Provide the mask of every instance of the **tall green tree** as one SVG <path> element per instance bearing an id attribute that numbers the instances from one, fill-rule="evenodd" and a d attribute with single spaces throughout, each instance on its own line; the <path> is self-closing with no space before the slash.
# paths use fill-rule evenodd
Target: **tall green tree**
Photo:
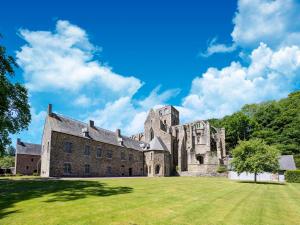
<path id="1" fill-rule="evenodd" d="M 272 146 L 267 145 L 263 140 L 257 139 L 252 139 L 248 141 L 240 141 L 238 146 L 233 149 L 232 153 L 233 159 L 231 163 L 233 170 L 240 174 L 243 172 L 253 173 L 255 183 L 257 180 L 257 174 L 265 172 L 276 172 L 279 168 L 279 164 L 278 160 L 279 156 L 279 150 Z"/>
<path id="2" fill-rule="evenodd" d="M 248 116 L 242 112 L 237 112 L 229 116 L 225 116 L 224 118 L 220 120 L 214 119 L 210 120 L 211 124 L 214 126 L 219 127 L 223 127 L 225 128 L 226 136 L 226 148 L 229 153 L 236 145 L 237 145 L 240 140 L 249 140 L 256 126 L 256 124 L 254 120 L 253 120 Z"/>
<path id="3" fill-rule="evenodd" d="M 17 65 L 13 57 L 7 55 L 5 47 L 0 45 L 0 156 L 4 153 L 6 146 L 10 144 L 11 140 L 8 134 L 14 134 L 19 132 L 22 130 L 27 128 L 31 120 L 30 109 L 28 102 L 28 93 L 26 88 L 22 85 L 18 83 L 14 83 L 8 79 L 14 76 L 14 69 Z"/>

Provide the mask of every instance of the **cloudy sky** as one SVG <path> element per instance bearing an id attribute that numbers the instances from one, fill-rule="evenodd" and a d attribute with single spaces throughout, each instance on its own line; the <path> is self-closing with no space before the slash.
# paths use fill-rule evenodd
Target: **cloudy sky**
<path id="1" fill-rule="evenodd" d="M 28 130 L 12 137 L 14 141 L 18 135 L 25 141 L 39 143 L 48 103 L 52 103 L 54 111 L 82 121 L 95 120 L 96 125 L 112 130 L 119 128 L 128 135 L 142 131 L 145 118 L 150 108 L 168 104 L 175 105 L 180 112 L 181 122 L 224 116 L 238 110 L 246 103 L 255 103 L 285 97 L 291 92 L 300 89 L 300 2 L 296 0 L 231 0 L 223 1 L 182 1 L 178 3 L 166 1 L 96 1 L 73 2 L 51 1 L 47 3 L 6 1 L 1 6 L 5 8 L 0 15 L 0 32 L 4 37 L 0 42 L 7 47 L 8 52 L 15 57 L 19 65 L 12 82 L 23 82 L 29 90 L 32 118 L 32 122 Z"/>

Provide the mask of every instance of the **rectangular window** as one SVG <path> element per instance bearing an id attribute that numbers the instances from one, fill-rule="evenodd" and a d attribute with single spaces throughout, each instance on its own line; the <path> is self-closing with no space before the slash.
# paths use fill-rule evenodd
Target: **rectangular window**
<path id="1" fill-rule="evenodd" d="M 97 148 L 96 156 L 97 158 L 101 158 L 102 156 L 102 149 L 101 148 Z"/>
<path id="2" fill-rule="evenodd" d="M 89 154 L 90 156 L 90 146 L 86 145 L 84 151 L 84 155 L 88 156 Z"/>
<path id="3" fill-rule="evenodd" d="M 72 143 L 70 142 L 65 142 L 64 145 L 64 151 L 67 153 L 71 153 L 72 151 Z M 48 145 L 49 147 L 49 143 L 48 141 Z"/>
<path id="4" fill-rule="evenodd" d="M 86 174 L 90 174 L 90 165 L 89 164 L 85 164 L 84 169 L 84 173 Z"/>
<path id="5" fill-rule="evenodd" d="M 129 161 L 133 161 L 133 154 L 129 154 Z"/>
<path id="6" fill-rule="evenodd" d="M 107 158 L 111 159 L 112 157 L 112 151 L 111 150 L 107 150 L 106 155 Z"/>
<path id="7" fill-rule="evenodd" d="M 140 161 L 143 161 L 143 154 L 141 154 L 140 157 Z"/>
<path id="8" fill-rule="evenodd" d="M 109 165 L 107 168 L 106 174 L 107 172 L 107 175 L 112 175 L 112 169 Z"/>
<path id="9" fill-rule="evenodd" d="M 64 174 L 69 175 L 71 174 L 71 163 L 64 163 Z"/>
<path id="10" fill-rule="evenodd" d="M 126 156 L 124 151 L 122 151 L 121 154 L 121 160 L 126 160 Z"/>

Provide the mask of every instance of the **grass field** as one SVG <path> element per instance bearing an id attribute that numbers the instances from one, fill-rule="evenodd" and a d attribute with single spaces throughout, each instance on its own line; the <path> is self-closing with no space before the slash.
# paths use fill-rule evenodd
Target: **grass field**
<path id="1" fill-rule="evenodd" d="M 18 180 L 0 179 L 0 225 L 11 224 L 15 225 L 20 224 L 40 225 L 45 224 L 102 224 L 204 224 L 300 224 L 300 184 L 259 184 L 230 181 L 224 178 L 168 177 L 170 178 L 123 178 L 107 179 L 53 180 L 26 179 Z"/>

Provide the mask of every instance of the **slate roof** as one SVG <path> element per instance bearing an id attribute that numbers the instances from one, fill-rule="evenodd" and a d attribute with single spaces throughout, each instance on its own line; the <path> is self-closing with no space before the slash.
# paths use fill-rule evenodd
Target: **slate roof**
<path id="1" fill-rule="evenodd" d="M 121 135 L 122 139 L 122 145 L 119 143 L 117 134 L 114 132 L 94 126 L 94 127 L 88 129 L 88 137 L 84 137 L 82 131 L 82 129 L 88 128 L 88 124 L 57 114 L 52 113 L 52 116 L 49 116 L 49 120 L 51 129 L 55 131 L 68 134 L 85 138 L 89 138 L 97 141 L 114 145 L 122 146 L 133 149 L 143 151 L 142 144 L 146 144 L 143 142 L 134 140 L 128 137 Z"/>
<path id="2" fill-rule="evenodd" d="M 150 144 L 149 142 L 150 148 L 147 150 L 167 150 L 166 146 L 164 144 L 159 137 L 155 136 L 154 137 L 150 142 Z"/>
<path id="3" fill-rule="evenodd" d="M 20 141 L 16 146 L 16 150 L 17 154 L 21 154 L 34 155 L 41 155 L 41 145 L 37 144 L 28 143 Z"/>
<path id="4" fill-rule="evenodd" d="M 296 168 L 294 160 L 293 155 L 283 155 L 279 158 L 280 170 L 295 170 Z"/>

